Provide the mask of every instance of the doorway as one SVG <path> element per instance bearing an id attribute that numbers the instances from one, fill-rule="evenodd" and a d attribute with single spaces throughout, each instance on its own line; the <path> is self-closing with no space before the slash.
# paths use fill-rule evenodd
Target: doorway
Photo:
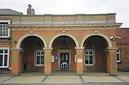
<path id="1" fill-rule="evenodd" d="M 67 52 L 63 52 L 65 53 L 60 53 L 60 70 L 63 71 L 68 71 L 69 69 L 69 63 L 70 65 L 69 60 L 69 53 Z"/>

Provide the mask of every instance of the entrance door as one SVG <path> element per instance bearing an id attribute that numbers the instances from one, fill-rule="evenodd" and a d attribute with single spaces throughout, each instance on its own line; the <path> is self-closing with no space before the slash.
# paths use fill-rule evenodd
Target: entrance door
<path id="1" fill-rule="evenodd" d="M 65 71 L 69 70 L 69 53 L 60 53 L 60 70 Z"/>

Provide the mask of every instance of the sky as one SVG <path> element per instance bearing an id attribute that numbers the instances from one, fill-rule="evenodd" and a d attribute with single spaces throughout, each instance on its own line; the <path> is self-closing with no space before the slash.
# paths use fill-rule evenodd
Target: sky
<path id="1" fill-rule="evenodd" d="M 26 14 L 26 10 L 28 6 L 28 4 L 30 4 L 33 6 L 31 7 L 35 9 L 35 14 L 41 15 L 42 14 L 99 14 L 103 13 L 101 14 L 112 13 L 116 13 L 116 21 L 119 23 L 123 23 L 122 27 L 129 27 L 129 0 L 0 0 L 0 9 L 7 8 L 9 8 L 17 11 L 22 12 L 25 14 Z"/>

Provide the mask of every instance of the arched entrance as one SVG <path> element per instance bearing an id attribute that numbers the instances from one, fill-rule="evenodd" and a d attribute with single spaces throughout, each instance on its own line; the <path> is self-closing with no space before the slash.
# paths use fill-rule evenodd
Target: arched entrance
<path id="1" fill-rule="evenodd" d="M 52 45 L 53 50 L 52 51 L 52 57 L 53 55 L 52 60 L 52 71 L 76 71 L 76 69 L 75 56 L 76 52 L 75 49 L 76 45 L 75 41 L 69 36 L 65 35 L 61 35 L 63 36 L 59 36 L 53 40 Z"/>
<path id="2" fill-rule="evenodd" d="M 91 36 L 90 36 L 85 40 L 83 45 L 84 49 L 84 71 L 91 72 L 107 72 L 107 50 L 106 52 L 107 48 L 108 46 L 109 48 L 109 45 L 105 38 L 101 36 L 97 35 L 93 35 Z"/>
<path id="3" fill-rule="evenodd" d="M 22 72 L 33 72 L 37 71 L 36 72 L 45 70 L 43 69 L 44 63 L 44 52 L 43 48 L 45 47 L 43 42 L 39 37 L 35 36 L 29 36 L 25 37 L 21 42 L 20 47 L 22 49 L 21 54 L 21 62 L 22 60 L 21 65 Z"/>

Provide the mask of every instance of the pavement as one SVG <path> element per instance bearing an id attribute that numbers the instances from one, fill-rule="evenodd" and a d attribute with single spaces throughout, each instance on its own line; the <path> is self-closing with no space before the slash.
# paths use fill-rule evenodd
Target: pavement
<path id="1" fill-rule="evenodd" d="M 45 84 L 43 85 L 47 84 L 45 85 L 54 84 L 72 84 L 70 85 L 75 84 L 81 84 L 96 83 L 127 83 L 127 85 L 129 85 L 129 75 L 125 74 L 127 75 L 124 74 L 124 75 L 121 74 L 117 76 L 100 75 L 85 75 L 81 76 L 72 74 L 72 75 L 65 74 L 63 75 L 52 75 L 48 76 L 41 74 L 35 74 L 31 73 L 33 74 L 22 74 L 18 76 L 14 76 L 6 74 L 0 74 L 0 85 L 2 84 L 3 85 L 17 85 L 17 84 L 21 85 L 25 85 L 25 84 L 29 85 L 30 83 L 30 85 L 34 84 L 32 85 L 39 84 L 39 85 L 42 84 L 40 85 Z"/>

